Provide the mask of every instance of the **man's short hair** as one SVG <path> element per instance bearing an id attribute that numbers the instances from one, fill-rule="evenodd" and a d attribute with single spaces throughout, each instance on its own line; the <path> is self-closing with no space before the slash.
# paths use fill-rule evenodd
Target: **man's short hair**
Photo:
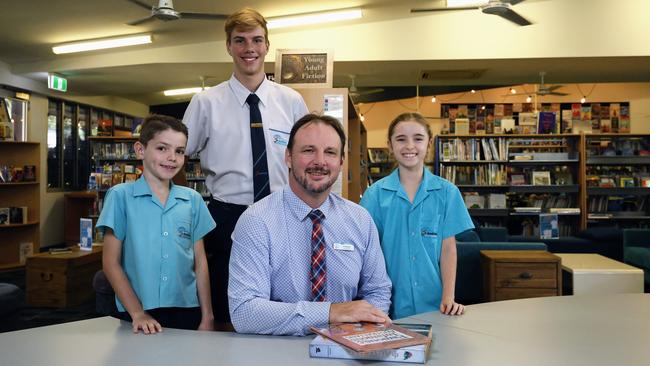
<path id="1" fill-rule="evenodd" d="M 257 11 L 249 7 L 246 7 L 233 13 L 226 19 L 224 28 L 227 38 L 227 44 L 230 45 L 233 30 L 244 31 L 250 31 L 259 26 L 264 30 L 265 41 L 267 45 L 269 44 L 268 35 L 267 23 L 264 17 Z"/>
<path id="2" fill-rule="evenodd" d="M 143 122 L 139 137 L 139 142 L 146 146 L 148 142 L 154 138 L 157 134 L 166 130 L 171 129 L 177 132 L 180 132 L 184 134 L 187 139 L 188 135 L 188 129 L 181 121 L 173 117 L 164 115 L 152 114 L 145 118 Z"/>
<path id="3" fill-rule="evenodd" d="M 341 157 L 344 157 L 346 140 L 346 136 L 342 126 L 338 119 L 327 115 L 307 114 L 298 120 L 293 126 L 290 133 L 287 149 L 291 150 L 293 146 L 294 142 L 295 136 L 299 129 L 311 123 L 322 123 L 331 127 L 336 131 L 340 138 L 341 144 Z"/>

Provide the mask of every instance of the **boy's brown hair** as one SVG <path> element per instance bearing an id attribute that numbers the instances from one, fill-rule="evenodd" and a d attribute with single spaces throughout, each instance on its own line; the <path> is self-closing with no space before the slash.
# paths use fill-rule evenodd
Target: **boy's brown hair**
<path id="1" fill-rule="evenodd" d="M 265 41 L 267 46 L 269 45 L 267 23 L 264 17 L 257 11 L 249 7 L 246 7 L 233 13 L 226 19 L 224 28 L 226 33 L 227 39 L 226 41 L 229 46 L 230 44 L 233 30 L 244 31 L 249 31 L 259 26 L 264 30 Z"/>
<path id="2" fill-rule="evenodd" d="M 184 134 L 187 139 L 188 135 L 188 131 L 186 126 L 179 120 L 173 117 L 164 115 L 152 114 L 144 119 L 139 137 L 139 142 L 146 146 L 148 142 L 154 138 L 157 134 L 166 130 L 171 129 L 177 132 L 180 132 Z"/>

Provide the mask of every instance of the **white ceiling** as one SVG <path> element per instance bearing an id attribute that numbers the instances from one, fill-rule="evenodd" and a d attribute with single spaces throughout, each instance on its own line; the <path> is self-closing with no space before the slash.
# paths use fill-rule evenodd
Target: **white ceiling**
<path id="1" fill-rule="evenodd" d="M 447 13 L 411 14 L 409 8 L 441 5 L 442 1 L 336 0 L 267 1 L 251 0 L 245 4 L 237 1 L 174 0 L 175 9 L 183 11 L 229 13 L 245 5 L 256 8 L 267 17 L 357 6 L 364 8 L 364 18 L 339 25 L 270 31 L 271 49 L 267 58 L 267 72 L 273 72 L 274 48 L 331 48 L 335 50 L 334 86 L 349 86 L 349 74 L 356 74 L 359 87 L 378 87 L 426 85 L 438 87 L 505 85 L 537 82 L 539 70 L 547 71 L 547 83 L 592 82 L 650 82 L 650 47 L 646 38 L 649 33 L 650 0 L 528 0 L 515 6 L 516 10 L 536 24 L 521 28 L 500 18 L 475 11 L 460 11 Z M 185 20 L 166 22 L 157 21 L 134 27 L 123 24 L 145 16 L 147 11 L 125 0 L 32 0 L 28 1 L 3 1 L 0 16 L 0 61 L 8 64 L 12 73 L 43 82 L 48 70 L 68 77 L 70 94 L 116 96 L 151 105 L 178 101 L 162 96 L 162 90 L 200 85 L 199 76 L 211 76 L 209 83 L 214 84 L 229 77 L 231 66 L 223 41 L 223 21 Z M 154 33 L 154 44 L 126 49 L 70 55 L 53 55 L 51 45 L 63 42 L 142 32 Z M 431 81 L 420 80 L 421 70 L 466 70 L 482 70 L 478 78 L 442 78 Z M 150 4 L 157 0 L 141 0 Z"/>

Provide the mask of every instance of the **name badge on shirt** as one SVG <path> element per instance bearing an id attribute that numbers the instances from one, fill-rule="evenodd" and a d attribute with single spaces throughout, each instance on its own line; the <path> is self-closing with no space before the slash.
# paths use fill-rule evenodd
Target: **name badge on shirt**
<path id="1" fill-rule="evenodd" d="M 349 243 L 334 243 L 333 245 L 333 249 L 335 250 L 348 251 L 354 251 L 354 245 Z"/>
<path id="2" fill-rule="evenodd" d="M 438 235 L 434 232 L 430 230 L 424 229 L 421 230 L 421 234 L 423 237 L 436 238 L 437 236 Z"/>
<path id="3" fill-rule="evenodd" d="M 272 134 L 272 139 L 273 143 L 279 146 L 284 146 L 285 148 L 288 144 L 288 139 L 289 133 L 282 131 L 274 129 L 270 129 L 270 130 Z"/>

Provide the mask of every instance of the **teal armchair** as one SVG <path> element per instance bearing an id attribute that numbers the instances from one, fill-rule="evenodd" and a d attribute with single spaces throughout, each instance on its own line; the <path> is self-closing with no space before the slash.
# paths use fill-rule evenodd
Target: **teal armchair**
<path id="1" fill-rule="evenodd" d="M 644 282 L 647 289 L 650 285 L 650 229 L 623 229 L 623 246 L 624 262 L 633 266 L 643 269 L 644 273 Z"/>

